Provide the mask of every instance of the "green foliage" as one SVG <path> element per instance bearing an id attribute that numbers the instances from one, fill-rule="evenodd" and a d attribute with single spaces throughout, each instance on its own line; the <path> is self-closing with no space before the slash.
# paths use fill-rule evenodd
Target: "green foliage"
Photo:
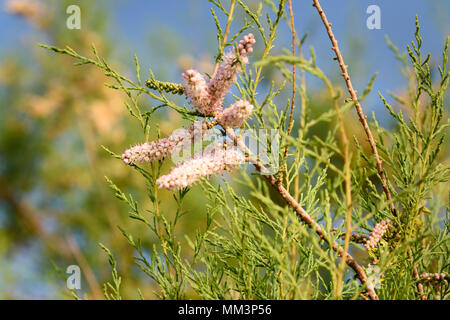
<path id="1" fill-rule="evenodd" d="M 112 269 L 112 283 L 108 282 L 104 284 L 103 291 L 106 299 L 111 300 L 121 300 L 120 291 L 121 278 L 118 274 L 118 272 L 116 266 L 117 264 L 110 250 L 103 245 L 104 244 L 99 243 L 99 245 L 105 252 L 108 255 L 109 263 Z"/>
<path id="2" fill-rule="evenodd" d="M 156 180 L 165 168 L 162 161 L 146 165 L 131 167 L 145 183 L 146 200 L 138 201 L 107 177 L 107 182 L 117 198 L 128 206 L 130 219 L 118 228 L 135 253 L 134 262 L 157 286 L 156 295 L 162 299 L 202 298 L 209 299 L 359 299 L 369 286 L 357 279 L 352 268 L 339 269 L 341 257 L 332 246 L 344 247 L 348 209 L 351 214 L 351 253 L 371 278 L 371 266 L 376 265 L 381 281 L 370 280 L 380 299 L 419 299 L 418 285 L 422 280 L 414 276 L 416 265 L 419 272 L 449 273 L 449 181 L 448 148 L 444 140 L 449 121 L 443 104 L 449 81 L 448 62 L 448 38 L 445 46 L 442 64 L 437 68 L 441 79 L 435 80 L 430 55 L 423 57 L 419 23 L 417 18 L 415 40 L 407 49 L 410 61 L 389 40 L 388 44 L 402 63 L 404 73 L 408 78 L 408 93 L 405 98 L 391 94 L 398 105 L 390 104 L 380 92 L 380 96 L 394 123 L 393 128 L 382 128 L 373 115 L 370 127 L 376 134 L 376 143 L 386 171 L 397 214 L 393 214 L 381 189 L 375 161 L 361 132 L 346 130 L 355 136 L 350 145 L 350 158 L 346 158 L 343 142 L 339 135 L 339 115 L 349 122 L 358 122 L 351 112 L 355 103 L 344 98 L 341 89 L 329 79 L 317 65 L 314 50 L 310 50 L 310 58 L 294 57 L 288 53 L 271 55 L 279 24 L 284 14 L 285 1 L 262 3 L 255 9 L 238 0 L 240 10 L 249 18 L 228 43 L 216 12 L 210 9 L 218 31 L 218 62 L 226 48 L 247 28 L 256 28 L 262 40 L 263 50 L 258 62 L 246 68 L 236 85 L 239 97 L 252 102 L 255 108 L 253 120 L 247 123 L 247 128 L 277 129 L 282 137 L 279 158 L 283 159 L 283 148 L 288 147 L 286 174 L 280 182 L 298 203 L 321 227 L 326 236 L 322 239 L 301 220 L 299 216 L 253 167 L 242 168 L 234 179 L 204 180 L 197 186 L 172 193 L 171 205 L 160 199 L 169 192 L 157 190 Z M 76 65 L 93 65 L 106 72 L 106 76 L 116 82 L 108 87 L 125 93 L 127 110 L 138 122 L 144 138 L 148 140 L 154 130 L 149 124 L 159 109 L 167 107 L 179 113 L 182 118 L 191 122 L 203 117 L 199 112 L 178 104 L 164 93 L 183 94 L 183 86 L 158 80 L 150 70 L 150 79 L 142 84 L 139 63 L 135 56 L 136 81 L 129 79 L 113 69 L 93 48 L 94 58 L 85 57 L 69 47 L 64 49 L 42 45 L 46 49 L 75 58 Z M 178 233 L 179 225 L 192 214 L 185 209 L 184 202 L 194 192 L 201 192 L 206 201 L 203 220 L 190 235 Z M 289 89 L 286 82 L 296 89 L 304 100 L 302 114 L 306 114 L 303 124 L 296 123 L 291 137 L 284 133 L 288 125 Z M 121 299 L 120 285 L 127 282 L 127 274 L 121 273 L 110 250 L 101 245 L 108 256 L 112 271 L 112 281 L 105 284 L 103 293 L 107 299 Z M 292 65 L 322 81 L 327 94 L 310 94 L 307 87 L 299 81 L 292 83 Z M 392 226 L 376 248 L 367 251 L 361 244 L 376 224 L 385 219 L 391 219 Z M 278 87 L 274 82 L 268 83 L 264 94 L 258 93 L 266 69 L 274 67 L 279 71 L 285 82 Z M 448 284 L 438 288 L 426 284 L 423 295 L 431 299 L 437 298 L 448 299 L 450 294 Z M 349 208 L 346 200 L 346 163 L 350 167 L 351 202 Z M 308 109 L 315 97 L 327 108 L 319 115 Z M 132 220 L 144 225 L 146 233 L 134 233 L 127 231 Z M 140 104 L 141 95 L 149 98 L 158 105 L 145 110 Z M 226 18 L 231 15 L 220 0 L 210 0 Z M 376 75 L 358 100 L 362 101 L 372 89 Z M 150 244 L 143 241 L 150 234 L 157 240 Z M 120 156 L 104 148 L 120 162 Z"/>

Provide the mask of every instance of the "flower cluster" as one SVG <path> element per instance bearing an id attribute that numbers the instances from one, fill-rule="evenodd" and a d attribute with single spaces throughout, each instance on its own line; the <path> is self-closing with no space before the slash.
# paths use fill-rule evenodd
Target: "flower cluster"
<path id="1" fill-rule="evenodd" d="M 170 173 L 159 178 L 156 182 L 160 188 L 173 189 L 180 189 L 189 186 L 198 181 L 203 177 L 208 177 L 214 174 L 218 174 L 224 171 L 230 171 L 246 160 L 243 154 L 235 148 L 225 148 L 219 143 L 208 155 L 203 152 L 196 155 L 192 158 L 185 161 L 173 168 Z"/>
<path id="2" fill-rule="evenodd" d="M 425 280 L 425 283 L 429 283 L 442 281 L 446 281 L 446 274 L 444 273 L 424 273 L 420 275 L 421 280 L 422 279 Z"/>
<path id="3" fill-rule="evenodd" d="M 226 53 L 223 60 L 218 69 L 215 75 L 211 80 L 209 84 L 209 93 L 211 97 L 211 105 L 221 105 L 222 101 L 234 82 L 236 81 L 238 73 L 242 71 L 240 62 L 247 64 L 249 61 L 247 55 L 253 51 L 252 45 L 256 42 L 252 33 L 250 33 L 241 40 L 238 48 Z M 240 55 L 240 61 L 237 52 L 237 50 Z"/>
<path id="4" fill-rule="evenodd" d="M 253 52 L 254 37 L 251 33 L 243 37 L 238 46 L 231 51 L 226 53 L 216 72 L 208 83 L 203 75 L 192 69 L 186 70 L 182 75 L 184 79 L 184 86 L 180 87 L 170 83 L 163 83 L 155 80 L 147 81 L 146 85 L 151 88 L 178 94 L 184 92 L 190 103 L 204 115 L 216 117 L 216 122 L 226 128 L 234 128 L 242 126 L 252 113 L 253 107 L 248 101 L 240 100 L 223 110 L 223 99 L 237 78 L 237 74 L 242 71 L 241 65 L 248 62 L 247 54 Z M 160 177 L 156 182 L 160 188 L 173 189 L 179 189 L 189 186 L 203 178 L 226 171 L 230 171 L 245 161 L 244 155 L 235 148 L 229 148 L 222 144 L 215 144 L 209 153 L 204 151 L 197 154 L 174 167 L 169 174 Z M 192 139 L 196 134 L 193 126 L 179 131 L 166 138 L 160 139 L 155 141 L 134 146 L 123 153 L 122 158 L 125 164 L 132 165 L 141 162 L 150 162 L 163 159 L 174 153 L 177 147 Z M 207 132 L 206 128 L 202 127 L 202 133 Z"/>
<path id="5" fill-rule="evenodd" d="M 256 42 L 256 41 L 253 34 L 251 33 L 243 37 L 238 46 L 239 52 L 241 56 L 246 57 L 247 54 L 253 52 L 253 48 L 252 47 Z"/>
<path id="6" fill-rule="evenodd" d="M 186 71 L 182 75 L 185 80 L 185 92 L 186 96 L 190 99 L 190 103 L 205 115 L 212 115 L 216 114 L 219 110 L 210 104 L 210 96 L 208 90 L 208 86 L 204 77 L 199 72 L 195 70 L 190 69 Z"/>
<path id="7" fill-rule="evenodd" d="M 250 33 L 243 38 L 237 47 L 225 54 L 223 59 L 217 71 L 208 84 L 205 77 L 195 70 L 187 70 L 183 75 L 185 81 L 184 85 L 186 96 L 190 99 L 190 103 L 206 116 L 215 116 L 222 111 L 222 101 L 237 78 L 237 74 L 242 71 L 241 63 L 248 64 L 248 59 L 247 54 L 254 51 L 252 47 L 255 42 L 254 36 Z"/>
<path id="8" fill-rule="evenodd" d="M 448 284 L 448 278 L 446 274 L 444 273 L 424 273 L 420 275 L 420 279 L 423 280 L 424 285 L 430 285 L 434 287 L 436 291 L 436 297 L 437 299 L 441 299 L 441 295 L 442 287 L 443 285 L 447 286 Z"/>
<path id="9" fill-rule="evenodd" d="M 197 122 L 186 128 L 180 130 L 176 130 L 172 135 L 167 138 L 163 138 L 158 140 L 137 145 L 125 151 L 122 155 L 123 162 L 129 165 L 133 165 L 142 162 L 151 162 L 163 159 L 171 155 L 177 146 L 187 141 L 191 141 L 195 137 L 199 135 L 203 136 L 206 132 L 207 128 L 205 123 L 198 124 Z"/>
<path id="10" fill-rule="evenodd" d="M 247 101 L 243 100 L 239 100 L 227 108 L 216 117 L 216 119 L 219 123 L 225 127 L 230 127 L 234 128 L 242 126 L 245 121 L 249 118 L 253 110 L 253 106 Z"/>
<path id="11" fill-rule="evenodd" d="M 387 219 L 376 224 L 369 237 L 369 238 L 364 245 L 367 250 L 371 250 L 371 249 L 375 248 L 378 243 L 384 235 L 391 224 L 391 220 Z"/>

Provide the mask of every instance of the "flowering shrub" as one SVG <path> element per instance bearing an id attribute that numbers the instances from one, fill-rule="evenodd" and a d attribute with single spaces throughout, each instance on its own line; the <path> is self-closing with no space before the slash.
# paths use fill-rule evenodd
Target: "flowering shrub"
<path id="1" fill-rule="evenodd" d="M 136 57 L 136 82 L 117 72 L 94 50 L 94 58 L 82 56 L 71 48 L 43 47 L 73 57 L 80 65 L 91 64 L 103 70 L 115 83 L 107 86 L 124 92 L 129 101 L 125 106 L 141 127 L 146 142 L 125 150 L 121 156 L 105 147 L 110 154 L 141 174 L 146 183 L 150 207 L 144 207 L 122 191 L 111 179 L 107 180 L 116 196 L 130 207 L 130 217 L 143 223 L 158 238 L 158 244 L 146 249 L 139 238 L 146 236 L 128 233 L 125 225 L 120 229 L 126 240 L 137 252 L 136 263 L 159 287 L 158 296 L 164 299 L 195 297 L 210 299 L 444 299 L 449 297 L 448 273 L 448 205 L 442 203 L 441 190 L 448 190 L 449 168 L 442 157 L 445 132 L 447 126 L 444 99 L 449 80 L 446 42 L 438 80 L 433 75 L 429 55 L 424 59 L 418 19 L 416 23 L 415 41 L 407 48 L 410 62 L 388 41 L 409 79 L 407 94 L 403 97 L 391 95 L 405 113 L 397 112 L 384 96 L 379 95 L 388 113 L 396 123 L 392 130 L 381 127 L 375 118 L 368 120 L 362 104 L 375 80 L 374 76 L 361 96 L 354 90 L 349 71 L 326 14 L 317 0 L 312 2 L 327 33 L 349 97 L 345 99 L 341 89 L 329 79 L 318 66 L 314 52 L 306 59 L 302 41 L 296 36 L 291 1 L 280 0 L 277 6 L 268 0 L 267 29 L 262 26 L 261 10 L 253 11 L 241 0 L 232 0 L 227 8 L 219 1 L 210 1 L 227 16 L 225 27 L 221 25 L 214 10 L 219 46 L 214 73 L 209 75 L 189 68 L 173 83 L 157 79 L 150 70 L 150 79 L 142 84 L 139 62 Z M 258 153 L 253 152 L 242 137 L 249 129 L 276 130 L 280 137 L 281 150 L 258 150 L 280 159 L 281 166 L 275 174 L 270 174 Z M 184 211 L 183 203 L 194 188 L 200 188 L 206 200 L 204 223 L 197 226 L 196 237 L 187 239 L 177 233 L 177 224 L 190 213 Z M 150 117 L 162 107 L 173 109 L 191 124 L 167 137 L 149 141 Z M 319 78 L 326 88 L 326 104 L 330 109 L 317 116 L 310 110 L 306 73 Z M 278 28 L 284 19 L 292 29 L 292 48 L 283 54 L 272 55 Z M 119 298 L 121 279 L 111 251 L 105 248 L 111 259 L 113 278 L 104 288 L 106 298 Z M 276 69 L 291 87 L 273 82 L 263 89 L 260 83 L 267 68 Z M 200 149 L 166 171 L 166 165 L 181 148 L 189 154 L 196 140 L 200 140 Z M 229 31 L 233 16 L 239 8 L 249 20 L 234 36 Z M 166 212 L 165 203 L 160 200 L 161 192 L 173 192 L 176 212 Z M 159 104 L 149 110 L 141 110 L 139 98 L 144 94 Z M 361 133 L 350 139 L 348 123 L 361 122 Z M 183 94 L 190 105 L 181 106 L 168 95 Z M 315 125 L 329 123 L 329 132 L 314 134 Z M 207 136 L 217 140 L 207 145 Z M 424 272 L 438 272 L 435 278 Z M 292 95 L 287 100 L 285 91 Z"/>

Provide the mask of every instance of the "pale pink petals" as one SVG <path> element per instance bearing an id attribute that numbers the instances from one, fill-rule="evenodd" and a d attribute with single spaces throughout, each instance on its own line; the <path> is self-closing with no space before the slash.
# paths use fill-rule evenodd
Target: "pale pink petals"
<path id="1" fill-rule="evenodd" d="M 199 134 L 203 136 L 207 130 L 206 124 L 197 122 L 186 128 L 180 130 L 176 130 L 172 135 L 167 138 L 163 138 L 158 140 L 137 145 L 125 151 L 122 155 L 123 162 L 128 165 L 132 165 L 143 162 L 152 162 L 157 160 L 161 160 L 169 156 L 180 143 L 189 141 Z"/>
<path id="2" fill-rule="evenodd" d="M 445 273 L 424 273 L 420 275 L 420 280 L 422 280 L 424 285 L 430 285 L 434 287 L 435 287 L 436 293 L 436 297 L 438 300 L 441 299 L 441 294 L 442 286 L 448 286 L 448 282 L 449 278 Z"/>
<path id="3" fill-rule="evenodd" d="M 221 173 L 225 171 L 230 171 L 245 161 L 245 157 L 239 150 L 232 148 L 223 149 L 223 146 L 220 145 L 208 154 L 200 153 L 173 168 L 169 174 L 160 177 L 156 182 L 160 188 L 173 189 L 180 189 L 191 185 L 198 181 L 203 177 L 207 178 L 212 175 Z"/>
<path id="4" fill-rule="evenodd" d="M 216 111 L 215 109 L 211 107 L 210 98 L 206 81 L 203 75 L 202 75 L 196 70 L 189 69 L 182 75 L 185 80 L 184 87 L 186 96 L 190 99 L 190 103 L 202 113 L 205 115 L 214 115 Z"/>
<path id="5" fill-rule="evenodd" d="M 392 222 L 388 219 L 384 220 L 380 221 L 382 222 L 377 223 L 371 233 L 369 238 L 364 245 L 367 250 L 370 250 L 376 247 L 378 243 L 382 238 L 390 226 Z"/>
<path id="6" fill-rule="evenodd" d="M 231 128 L 241 127 L 244 123 L 251 115 L 253 110 L 253 106 L 247 101 L 243 100 L 239 100 L 230 106 L 217 116 L 216 119 L 222 126 L 227 127 L 233 127 Z"/>
<path id="7" fill-rule="evenodd" d="M 241 64 L 238 59 L 237 50 L 239 53 L 242 64 L 247 64 L 249 61 L 247 55 L 253 51 L 252 45 L 257 41 L 254 38 L 253 34 L 250 33 L 241 40 L 237 48 L 233 47 L 232 50 L 225 54 L 222 62 L 221 62 L 217 71 L 213 76 L 208 85 L 208 88 L 210 108 L 217 114 L 222 110 L 222 106 L 223 100 L 233 84 L 237 79 L 237 74 L 242 71 Z"/>
<path id="8" fill-rule="evenodd" d="M 208 88 L 211 99 L 210 103 L 218 109 L 221 110 L 223 100 L 227 94 L 233 84 L 237 78 L 237 74 L 242 71 L 241 66 L 237 59 L 236 52 L 231 50 L 230 52 L 226 53 L 223 60 L 218 69 L 215 75 L 209 83 Z M 243 59 L 242 62 L 248 61 Z"/>
<path id="9" fill-rule="evenodd" d="M 225 97 L 233 84 L 237 79 L 237 74 L 242 71 L 241 62 L 247 65 L 248 61 L 247 54 L 253 52 L 253 46 L 256 41 L 253 34 L 251 33 L 241 39 L 237 48 L 233 47 L 233 49 L 225 54 L 221 63 L 217 71 L 213 76 L 209 83 L 207 84 L 205 77 L 195 70 L 190 69 L 183 73 L 185 93 L 190 100 L 190 103 L 202 113 L 207 116 L 215 116 L 221 112 L 223 108 L 222 104 Z"/>
<path id="10" fill-rule="evenodd" d="M 446 276 L 446 274 L 444 273 L 424 273 L 420 275 L 420 278 L 424 279 L 428 281 L 432 281 L 445 280 Z"/>

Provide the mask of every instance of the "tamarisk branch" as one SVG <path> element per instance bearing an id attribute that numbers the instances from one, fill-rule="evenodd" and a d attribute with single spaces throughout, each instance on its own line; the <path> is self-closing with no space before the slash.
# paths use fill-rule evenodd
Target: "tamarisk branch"
<path id="1" fill-rule="evenodd" d="M 355 106 L 358 115 L 368 139 L 371 149 L 376 161 L 376 167 L 381 180 L 383 189 L 390 207 L 391 212 L 395 216 L 397 216 L 395 207 L 392 201 L 392 197 L 388 186 L 386 177 L 382 165 L 382 161 L 379 156 L 375 141 L 372 133 L 367 122 L 367 117 L 364 113 L 358 99 L 356 90 L 354 90 L 348 71 L 348 67 L 344 62 L 343 57 L 339 49 L 337 41 L 331 28 L 331 24 L 328 20 L 325 13 L 322 9 L 318 0 L 312 0 L 314 1 L 313 5 L 317 10 L 324 24 L 332 44 L 332 49 L 335 53 L 340 67 L 342 71 L 341 75 L 344 77 L 348 91 Z"/>

